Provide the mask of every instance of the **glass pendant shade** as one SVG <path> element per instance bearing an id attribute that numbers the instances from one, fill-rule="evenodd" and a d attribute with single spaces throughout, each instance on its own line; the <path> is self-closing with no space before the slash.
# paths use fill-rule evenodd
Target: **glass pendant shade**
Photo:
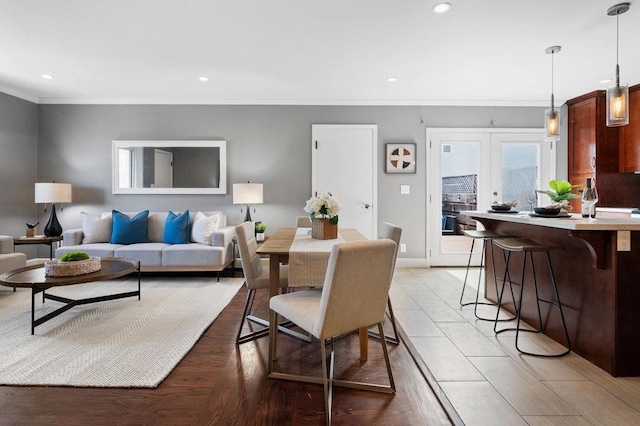
<path id="1" fill-rule="evenodd" d="M 629 124 L 629 92 L 628 85 L 618 85 L 607 90 L 606 97 L 606 112 L 607 118 L 606 125 L 610 127 L 623 126 Z"/>
<path id="2" fill-rule="evenodd" d="M 544 111 L 545 119 L 545 129 L 547 137 L 556 138 L 556 140 L 559 136 L 559 114 L 558 109 L 554 108 L 549 108 Z"/>

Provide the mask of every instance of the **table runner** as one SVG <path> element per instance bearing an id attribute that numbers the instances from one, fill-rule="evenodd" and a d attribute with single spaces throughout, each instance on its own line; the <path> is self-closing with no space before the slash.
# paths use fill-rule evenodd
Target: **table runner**
<path id="1" fill-rule="evenodd" d="M 325 240 L 321 240 L 312 238 L 310 228 L 298 228 L 289 252 L 289 286 L 307 286 L 319 287 L 323 286 L 326 271 L 330 254 L 334 245 L 345 242 L 344 238 L 339 233 L 337 239 Z"/>

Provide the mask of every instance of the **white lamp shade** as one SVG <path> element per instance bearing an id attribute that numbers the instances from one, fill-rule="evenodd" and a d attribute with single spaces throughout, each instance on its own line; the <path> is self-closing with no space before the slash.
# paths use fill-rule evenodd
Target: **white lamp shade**
<path id="1" fill-rule="evenodd" d="M 72 201 L 72 185 L 67 183 L 35 183 L 35 203 L 68 203 Z"/>
<path id="2" fill-rule="evenodd" d="M 233 184 L 233 204 L 263 204 L 263 184 L 249 183 L 243 183 L 241 184 Z"/>

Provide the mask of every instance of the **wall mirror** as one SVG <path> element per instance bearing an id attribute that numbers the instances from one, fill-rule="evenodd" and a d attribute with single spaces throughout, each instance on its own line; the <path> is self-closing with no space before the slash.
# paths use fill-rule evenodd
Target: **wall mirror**
<path id="1" fill-rule="evenodd" d="M 147 141 L 117 140 L 112 142 L 112 180 L 113 194 L 227 194 L 226 141 Z"/>

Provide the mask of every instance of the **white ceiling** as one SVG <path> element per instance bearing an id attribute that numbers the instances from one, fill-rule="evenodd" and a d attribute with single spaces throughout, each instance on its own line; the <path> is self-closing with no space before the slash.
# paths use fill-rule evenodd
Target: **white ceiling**
<path id="1" fill-rule="evenodd" d="M 561 45 L 563 50 L 554 56 L 556 103 L 607 86 L 599 81 L 615 76 L 616 18 L 605 14 L 616 0 L 451 0 L 452 11 L 438 16 L 430 10 L 437 0 L 0 0 L 0 91 L 40 103 L 160 103 L 183 104 L 456 105 L 520 105 L 543 106 L 549 103 L 551 88 L 551 57 L 544 52 L 548 46 Z M 621 81 L 633 84 L 640 83 L 640 5 L 632 5 L 628 12 L 620 16 L 620 55 Z M 41 78 L 41 74 L 55 75 L 52 81 Z M 207 83 L 199 82 L 199 76 L 210 77 Z M 394 84 L 386 81 L 392 76 L 398 78 Z"/>

